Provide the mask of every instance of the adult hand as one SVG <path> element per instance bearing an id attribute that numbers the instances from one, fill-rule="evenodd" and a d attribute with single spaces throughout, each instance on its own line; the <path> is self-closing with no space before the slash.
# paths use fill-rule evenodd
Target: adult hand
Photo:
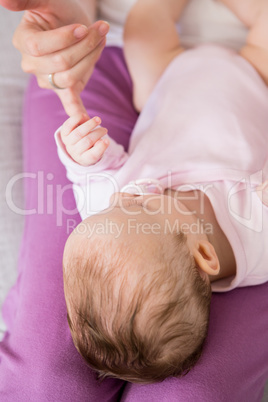
<path id="1" fill-rule="evenodd" d="M 87 9 L 75 0 L 0 0 L 0 4 L 13 11 L 26 10 L 21 21 L 14 34 L 13 44 L 22 53 L 22 69 L 26 72 L 35 74 L 40 87 L 53 89 L 60 98 L 66 112 L 70 116 L 79 113 L 86 113 L 80 97 L 80 93 L 84 88 L 105 45 L 105 37 L 110 25 L 103 21 L 99 21 L 91 25 L 93 17 L 93 1 L 87 0 L 89 5 Z M 65 89 L 55 89 L 51 85 L 48 78 L 48 74 L 53 74 L 53 82 L 59 87 Z"/>

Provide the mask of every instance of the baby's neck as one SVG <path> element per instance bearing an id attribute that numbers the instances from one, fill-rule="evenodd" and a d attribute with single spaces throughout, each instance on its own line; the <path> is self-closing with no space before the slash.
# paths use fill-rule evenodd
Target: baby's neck
<path id="1" fill-rule="evenodd" d="M 220 279 L 235 275 L 236 271 L 236 264 L 234 254 L 231 246 L 228 240 L 220 226 L 217 220 L 212 206 L 208 197 L 202 191 L 196 190 L 185 192 L 175 191 L 171 189 L 165 189 L 165 195 L 178 198 L 190 211 L 193 211 L 193 215 L 200 226 L 200 229 L 206 234 L 209 241 L 214 247 L 220 262 L 221 269 L 217 276 L 210 277 L 210 282 Z"/>

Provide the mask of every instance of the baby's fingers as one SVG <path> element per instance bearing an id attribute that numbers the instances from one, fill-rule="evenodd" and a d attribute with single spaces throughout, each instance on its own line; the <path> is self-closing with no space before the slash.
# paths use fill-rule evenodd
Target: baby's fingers
<path id="1" fill-rule="evenodd" d="M 95 143 L 99 140 L 106 134 L 107 134 L 107 129 L 105 128 L 99 127 L 93 131 L 76 143 L 74 144 L 68 144 L 67 147 L 67 152 L 68 150 L 68 145 L 71 149 L 72 147 L 72 152 L 79 157 L 80 156 L 85 152 L 93 147 L 94 147 Z"/>
<path id="2" fill-rule="evenodd" d="M 79 113 L 81 114 L 77 114 L 71 117 L 65 121 L 61 128 L 61 134 L 62 140 L 65 144 L 67 140 L 67 139 L 70 135 L 76 128 L 90 119 L 86 114 Z"/>
<path id="3" fill-rule="evenodd" d="M 90 149 L 84 152 L 81 156 L 80 165 L 85 166 L 93 165 L 99 161 L 102 157 L 109 145 L 109 141 L 108 138 L 104 138 L 97 141 L 94 146 Z"/>
<path id="4" fill-rule="evenodd" d="M 101 131 L 101 136 L 98 128 L 97 128 L 100 123 L 101 123 L 101 119 L 99 117 L 95 117 L 93 118 L 88 120 L 82 124 L 78 126 L 66 137 L 66 142 L 70 145 L 75 145 L 79 143 L 85 138 L 89 135 L 89 139 L 84 142 L 91 142 L 91 146 L 93 146 L 95 142 L 103 136 L 108 131 L 104 128 L 105 132 Z"/>

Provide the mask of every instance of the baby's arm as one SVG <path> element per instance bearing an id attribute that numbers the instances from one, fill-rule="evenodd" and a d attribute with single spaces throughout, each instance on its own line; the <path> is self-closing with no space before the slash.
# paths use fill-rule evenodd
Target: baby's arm
<path id="1" fill-rule="evenodd" d="M 124 50 L 127 64 L 133 81 L 134 101 L 135 106 L 139 112 L 144 105 L 147 99 L 159 78 L 168 65 L 183 49 L 180 44 L 180 40 L 176 28 L 176 24 L 188 0 L 138 0 L 131 10 L 126 22 L 124 34 Z"/>
<path id="2" fill-rule="evenodd" d="M 66 169 L 66 174 L 69 180 L 72 182 L 78 209 L 83 219 L 89 216 L 108 208 L 110 195 L 121 190 L 116 175 L 128 160 L 128 155 L 124 150 L 123 146 L 119 144 L 107 135 L 107 130 L 98 126 L 101 121 L 96 118 L 91 119 L 86 115 L 76 115 L 68 119 L 55 133 L 55 138 L 59 158 Z"/>
<path id="3" fill-rule="evenodd" d="M 246 44 L 240 51 L 241 56 L 248 60 L 263 78 L 268 86 L 268 0 L 221 0 L 227 7 L 231 9 L 244 24 L 249 27 L 249 32 Z"/>
<path id="4" fill-rule="evenodd" d="M 67 171 L 67 176 L 75 185 L 87 187 L 89 176 L 91 182 L 104 180 L 107 175 L 113 177 L 121 168 L 128 159 L 128 155 L 124 150 L 123 146 L 119 144 L 107 135 L 107 130 L 102 127 L 97 127 L 100 123 L 100 119 L 95 117 L 91 119 L 86 115 L 81 114 L 70 117 L 55 133 L 55 138 L 58 150 L 58 154 L 60 159 Z"/>

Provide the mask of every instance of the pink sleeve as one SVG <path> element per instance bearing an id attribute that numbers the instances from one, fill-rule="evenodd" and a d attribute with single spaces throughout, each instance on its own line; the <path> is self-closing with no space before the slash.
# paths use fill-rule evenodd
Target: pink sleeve
<path id="1" fill-rule="evenodd" d="M 68 153 L 61 139 L 60 133 L 61 127 L 55 132 L 55 140 L 57 145 L 58 155 L 60 160 L 66 168 L 67 174 L 68 179 L 73 183 L 82 186 L 86 186 L 86 177 L 89 172 L 92 180 L 94 180 L 94 174 L 102 173 L 104 172 L 113 175 L 124 165 L 128 158 L 128 154 L 124 150 L 123 146 L 117 143 L 111 138 L 107 134 L 104 138 L 108 138 L 110 143 L 106 151 L 103 156 L 96 164 L 86 167 L 80 165 L 73 160 Z"/>

